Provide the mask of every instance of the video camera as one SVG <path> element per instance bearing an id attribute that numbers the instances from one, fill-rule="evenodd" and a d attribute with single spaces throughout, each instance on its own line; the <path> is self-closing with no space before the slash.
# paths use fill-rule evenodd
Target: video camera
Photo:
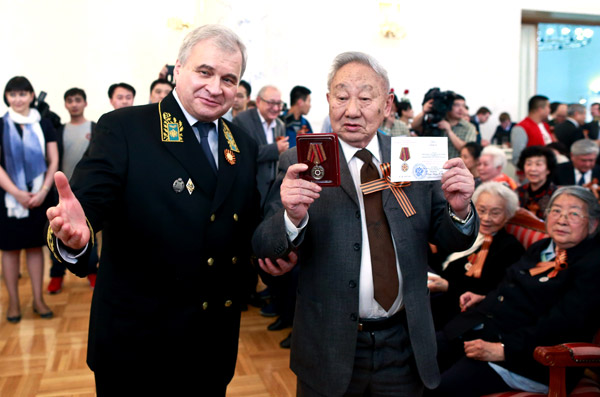
<path id="1" fill-rule="evenodd" d="M 52 123 L 55 129 L 59 128 L 61 124 L 61 120 L 59 116 L 55 113 L 51 111 L 49 105 L 44 101 L 48 93 L 41 91 L 37 98 L 37 102 L 35 106 L 39 112 L 41 117 L 49 119 Z"/>
<path id="2" fill-rule="evenodd" d="M 436 136 L 434 137 L 444 136 L 444 131 L 438 127 L 438 123 L 444 119 L 446 115 L 452 108 L 453 103 L 456 98 L 456 94 L 452 91 L 441 91 L 437 86 L 427 91 L 424 97 L 422 105 L 433 99 L 431 110 L 424 115 L 423 122 L 423 136 Z"/>

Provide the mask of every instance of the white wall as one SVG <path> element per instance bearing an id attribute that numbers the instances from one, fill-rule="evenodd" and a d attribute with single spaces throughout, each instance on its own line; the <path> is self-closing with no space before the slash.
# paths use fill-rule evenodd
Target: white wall
<path id="1" fill-rule="evenodd" d="M 308 86 L 313 92 L 313 108 L 308 117 L 314 128 L 320 130 L 322 120 L 327 115 L 326 80 L 332 58 L 342 51 L 357 50 L 373 54 L 388 70 L 392 86 L 400 93 L 406 88 L 415 109 L 419 110 L 422 97 L 428 88 L 435 86 L 456 91 L 465 96 L 472 111 L 485 104 L 493 111 L 491 121 L 483 126 L 484 137 L 489 136 L 497 124 L 497 116 L 504 110 L 516 116 L 519 72 L 519 43 L 522 9 L 593 14 L 600 14 L 600 0 L 514 0 L 494 1 L 456 0 L 452 2 L 400 0 L 400 13 L 393 17 L 407 30 L 404 40 L 386 40 L 379 35 L 379 24 L 382 18 L 376 1 L 358 0 L 252 0 L 242 0 L 98 1 L 66 0 L 51 2 L 40 0 L 0 0 L 2 51 L 10 61 L 0 62 L 0 85 L 18 73 L 29 77 L 37 91 L 47 90 L 49 105 L 65 119 L 69 117 L 63 107 L 62 94 L 71 86 L 80 86 L 88 92 L 88 117 L 95 119 L 110 109 L 106 91 L 111 82 L 126 81 L 138 89 L 136 104 L 147 103 L 149 85 L 164 63 L 174 63 L 179 45 L 185 33 L 168 29 L 168 17 L 179 17 L 192 24 L 222 23 L 236 30 L 246 42 L 249 49 L 249 63 L 245 78 L 253 85 L 254 95 L 263 84 L 274 84 L 281 88 L 286 101 L 290 89 L 297 84 Z"/>

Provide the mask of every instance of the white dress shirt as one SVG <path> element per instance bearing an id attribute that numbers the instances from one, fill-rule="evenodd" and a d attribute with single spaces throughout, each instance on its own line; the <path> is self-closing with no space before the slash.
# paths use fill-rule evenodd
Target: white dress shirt
<path id="1" fill-rule="evenodd" d="M 218 122 L 218 118 L 212 122 L 216 128 L 209 131 L 208 140 L 210 147 L 211 152 L 213 155 L 217 169 L 219 165 L 218 158 L 218 129 L 219 127 Z M 201 142 L 201 138 L 198 129 L 193 125 L 200 120 L 198 120 L 189 113 L 186 110 L 181 103 L 180 99 L 178 97 L 176 88 L 172 91 L 175 99 L 187 120 L 193 131 L 199 143 Z"/>
<path id="2" fill-rule="evenodd" d="M 267 123 L 267 122 L 263 117 L 260 112 L 260 111 L 257 110 L 258 115 L 261 121 L 267 142 L 269 144 L 271 144 L 275 142 L 274 135 L 274 130 L 276 126 L 276 121 L 275 119 L 270 122 L 272 123 Z"/>

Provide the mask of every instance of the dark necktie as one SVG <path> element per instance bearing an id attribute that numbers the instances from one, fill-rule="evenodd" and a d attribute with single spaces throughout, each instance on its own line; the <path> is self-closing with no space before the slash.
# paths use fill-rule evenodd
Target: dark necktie
<path id="1" fill-rule="evenodd" d="M 579 186 L 583 186 L 585 183 L 585 175 L 582 173 L 581 177 L 578 182 L 578 184 Z"/>
<path id="2" fill-rule="evenodd" d="M 217 168 L 215 160 L 210 148 L 208 140 L 208 136 L 210 131 L 214 128 L 214 123 L 208 123 L 197 121 L 195 125 L 199 132 L 201 140 L 201 146 L 204 153 L 212 169 L 215 174 L 217 173 Z"/>
<path id="3" fill-rule="evenodd" d="M 396 264 L 396 258 L 389 226 L 383 208 L 381 190 L 379 192 L 363 195 L 368 236 L 370 250 L 375 300 L 388 312 L 398 296 L 399 283 Z M 361 183 L 366 183 L 381 177 L 372 161 L 372 155 L 367 149 L 362 149 L 354 155 L 364 162 L 361 171 Z"/>

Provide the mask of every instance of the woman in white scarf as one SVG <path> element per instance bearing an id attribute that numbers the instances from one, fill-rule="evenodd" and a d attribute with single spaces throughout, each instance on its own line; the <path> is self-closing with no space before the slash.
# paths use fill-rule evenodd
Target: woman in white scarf
<path id="1" fill-rule="evenodd" d="M 8 81 L 4 93 L 4 101 L 10 107 L 0 122 L 0 250 L 2 250 L 2 269 L 9 297 L 9 305 L 6 311 L 8 322 L 16 323 L 20 321 L 21 315 L 18 291 L 20 252 L 25 249 L 28 269 L 31 280 L 33 293 L 33 312 L 44 318 L 51 318 L 53 314 L 49 307 L 45 304 L 42 293 L 44 265 L 42 250 L 44 239 L 45 211 L 54 201 L 53 195 L 49 194 L 53 184 L 53 176 L 58 167 L 58 152 L 54 130 L 48 120 L 41 118 L 38 111 L 31 107 L 35 97 L 33 87 L 25 77 L 17 76 Z"/>

